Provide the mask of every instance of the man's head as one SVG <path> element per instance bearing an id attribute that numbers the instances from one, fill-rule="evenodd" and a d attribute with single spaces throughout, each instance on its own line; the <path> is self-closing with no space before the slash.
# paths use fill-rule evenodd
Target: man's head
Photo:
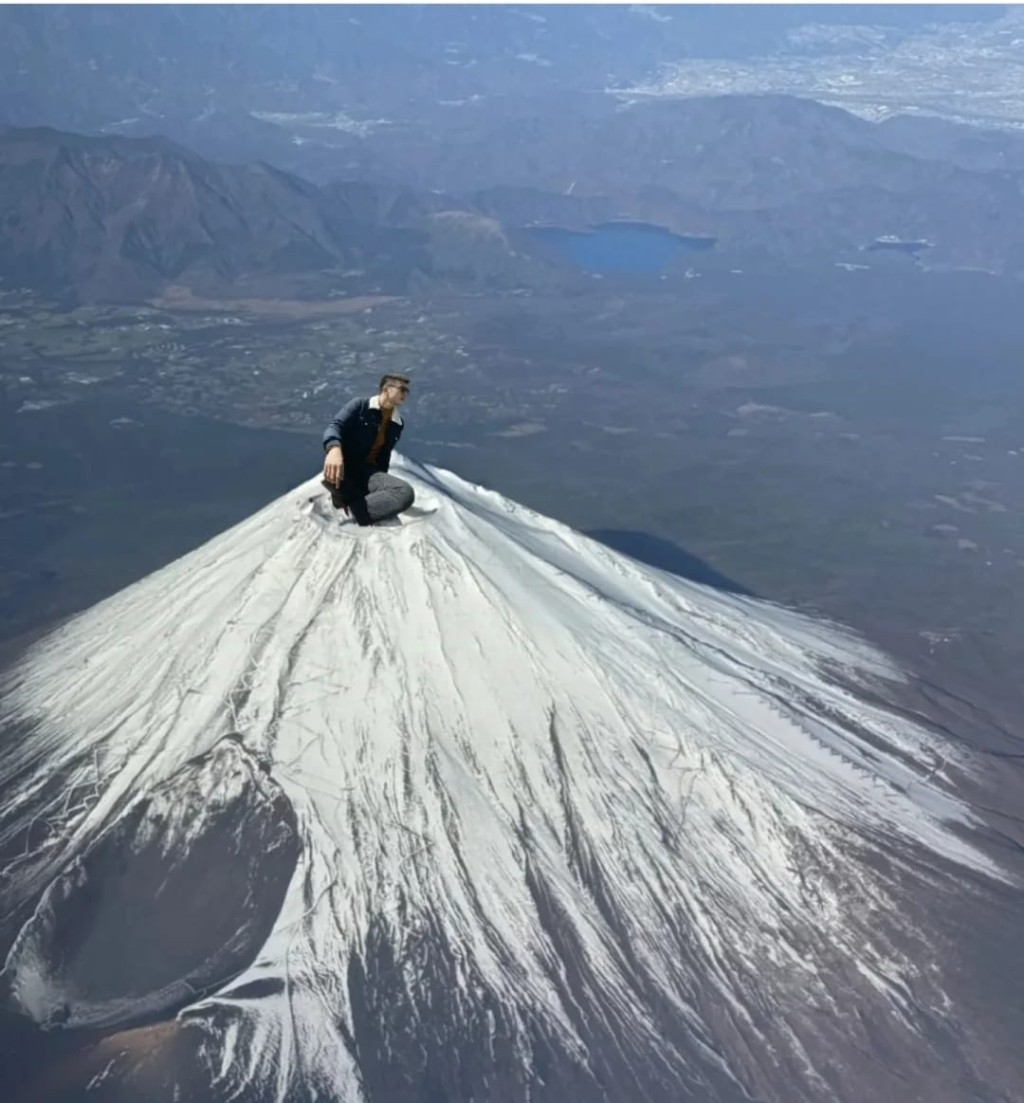
<path id="1" fill-rule="evenodd" d="M 382 408 L 399 407 L 404 403 L 408 395 L 410 387 L 408 378 L 401 375 L 387 374 L 381 377 L 380 386 L 380 401 Z"/>

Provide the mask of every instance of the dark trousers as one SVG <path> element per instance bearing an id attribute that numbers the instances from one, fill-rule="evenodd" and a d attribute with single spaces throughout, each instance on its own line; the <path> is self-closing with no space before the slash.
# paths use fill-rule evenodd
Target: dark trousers
<path id="1" fill-rule="evenodd" d="M 359 525 L 369 525 L 396 515 L 409 508 L 413 503 L 415 495 L 413 487 L 407 482 L 386 472 L 371 470 L 354 475 L 347 474 L 340 486 L 336 487 L 322 480 L 324 486 L 331 491 L 332 502 L 336 508 L 348 507 Z"/>

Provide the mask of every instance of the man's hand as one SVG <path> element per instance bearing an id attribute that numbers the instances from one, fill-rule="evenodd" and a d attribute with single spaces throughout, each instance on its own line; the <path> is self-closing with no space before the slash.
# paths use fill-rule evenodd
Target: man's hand
<path id="1" fill-rule="evenodd" d="M 342 482 L 344 475 L 343 454 L 340 446 L 335 445 L 331 448 L 326 455 L 324 467 L 324 478 L 329 482 L 337 486 Z"/>

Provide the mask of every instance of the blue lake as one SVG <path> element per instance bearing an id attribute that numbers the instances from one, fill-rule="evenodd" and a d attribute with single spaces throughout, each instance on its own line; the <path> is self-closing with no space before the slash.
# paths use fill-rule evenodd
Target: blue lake
<path id="1" fill-rule="evenodd" d="M 682 251 L 706 251 L 714 247 L 716 238 L 675 234 L 658 226 L 634 222 L 603 223 L 584 233 L 557 227 L 530 227 L 527 232 L 557 252 L 563 260 L 582 270 L 599 272 L 658 273 Z"/>

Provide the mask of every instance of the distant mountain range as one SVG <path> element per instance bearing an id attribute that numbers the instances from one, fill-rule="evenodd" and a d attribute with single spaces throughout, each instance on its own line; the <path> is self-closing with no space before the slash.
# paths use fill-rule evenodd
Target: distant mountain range
<path id="1" fill-rule="evenodd" d="M 253 277 L 313 281 L 314 293 L 403 293 L 428 281 L 460 286 L 549 289 L 576 278 L 520 231 L 537 224 L 579 229 L 622 217 L 717 239 L 716 253 L 738 264 L 752 255 L 769 261 L 856 260 L 867 250 L 909 245 L 928 268 L 978 268 L 1006 275 L 1024 272 L 1024 136 L 993 136 L 937 120 L 899 119 L 877 125 L 809 100 L 775 96 L 730 97 L 658 102 L 607 112 L 607 102 L 581 96 L 556 117 L 518 109 L 500 116 L 482 113 L 439 144 L 428 135 L 383 133 L 365 144 L 354 180 L 316 183 L 264 162 L 239 165 L 212 162 L 169 140 L 75 135 L 44 128 L 0 127 L 0 279 L 5 287 L 33 288 L 72 301 L 142 301 L 174 283 L 216 294 Z"/>
<path id="2" fill-rule="evenodd" d="M 0 280 L 5 287 L 35 289 L 67 301 L 142 301 L 177 283 L 202 292 L 220 291 L 247 277 L 278 277 L 281 287 L 291 278 L 324 274 L 329 287 L 402 294 L 413 279 L 451 278 L 461 283 L 477 278 L 522 281 L 531 262 L 519 262 L 490 220 L 452 209 L 442 195 L 414 196 L 408 189 L 339 183 L 320 187 L 263 163 L 243 166 L 214 164 L 165 140 L 85 137 L 46 129 L 1 128 L 0 133 Z"/>

